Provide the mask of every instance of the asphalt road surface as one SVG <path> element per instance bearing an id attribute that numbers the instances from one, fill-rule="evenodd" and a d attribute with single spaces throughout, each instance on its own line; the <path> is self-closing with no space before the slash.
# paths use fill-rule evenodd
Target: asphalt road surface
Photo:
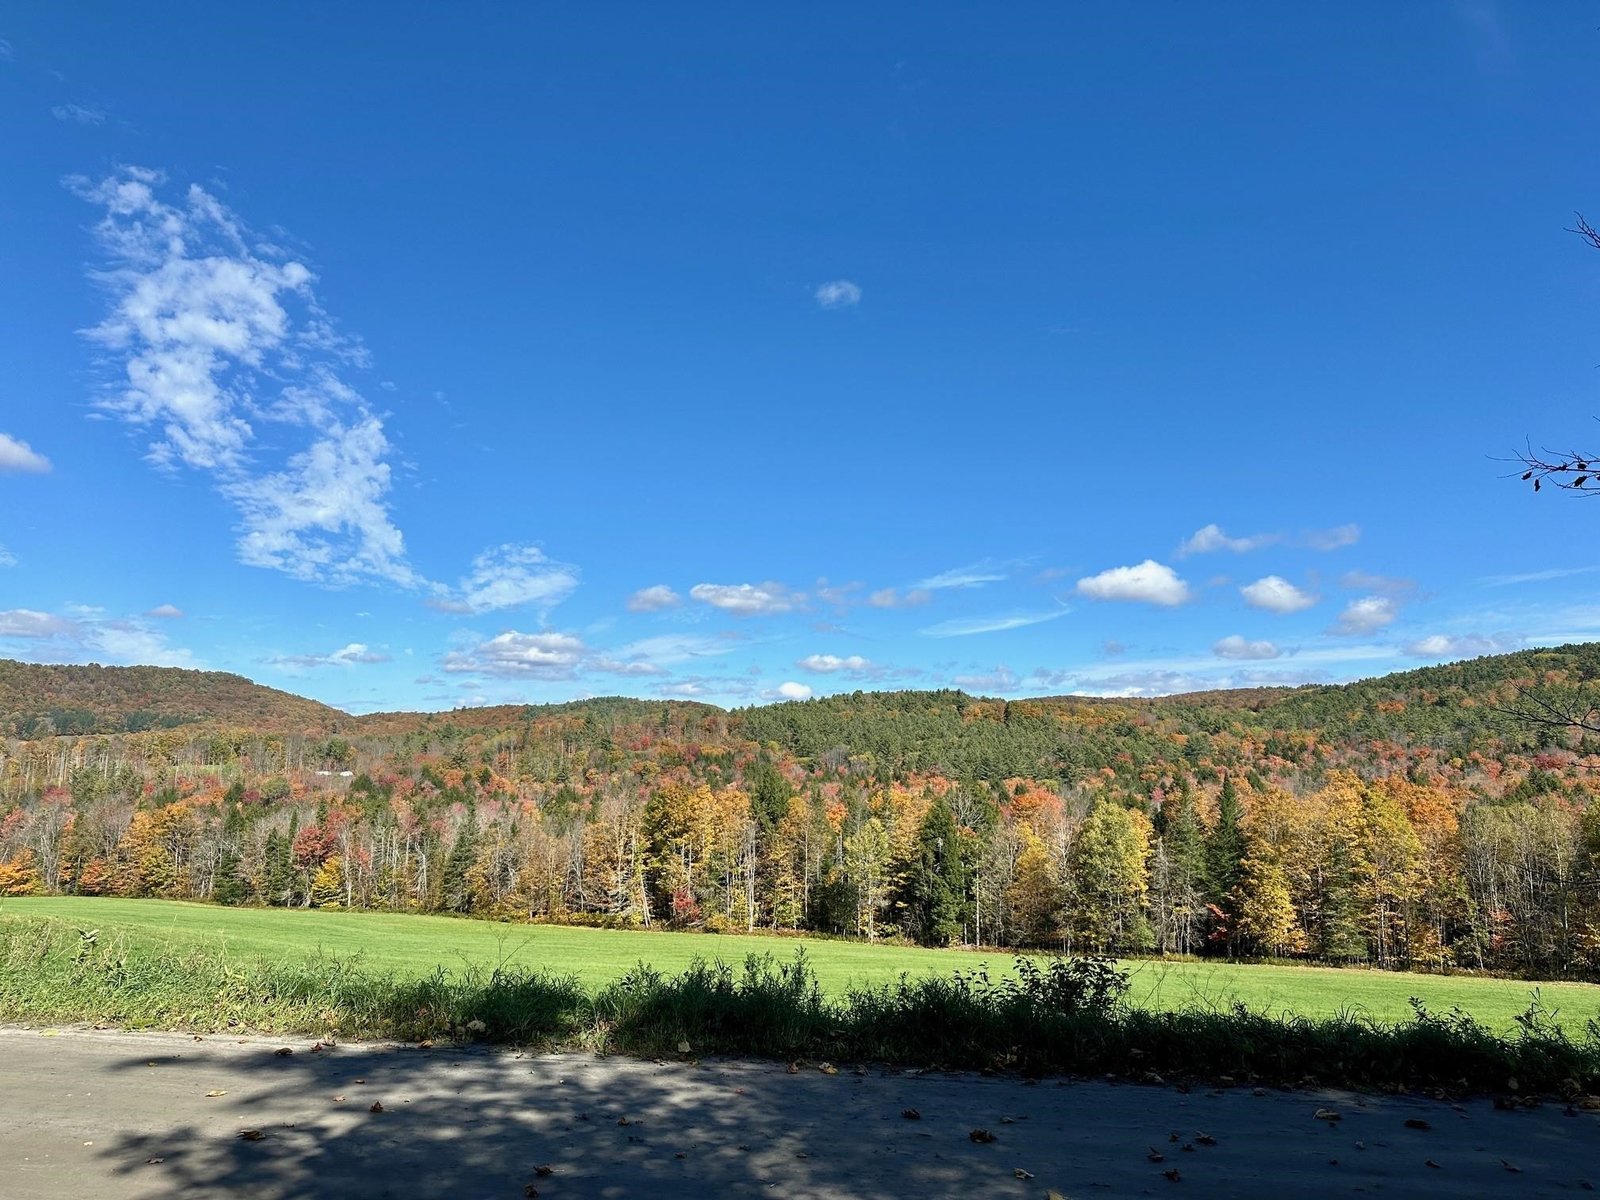
<path id="1" fill-rule="evenodd" d="M 742 1062 L 658 1063 L 583 1055 L 522 1056 L 504 1051 L 343 1045 L 315 1052 L 307 1042 L 81 1030 L 0 1029 L 0 1195 L 9 1200 L 119 1200 L 124 1197 L 524 1197 L 765 1197 L 802 1198 L 1187 1196 L 1192 1197 L 1394 1196 L 1580 1196 L 1600 1185 L 1600 1115 L 1551 1103 L 1523 1111 L 1499 1111 L 1485 1098 L 1455 1104 L 1414 1098 L 1233 1088 L 1222 1090 L 915 1073 Z"/>

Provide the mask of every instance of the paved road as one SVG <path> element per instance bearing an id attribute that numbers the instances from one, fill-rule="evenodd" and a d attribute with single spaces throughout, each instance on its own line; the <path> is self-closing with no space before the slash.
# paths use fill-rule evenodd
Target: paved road
<path id="1" fill-rule="evenodd" d="M 116 1200 L 123 1197 L 521 1197 L 530 1183 L 542 1200 L 582 1197 L 1009 1197 L 1162 1195 L 1199 1197 L 1374 1196 L 1575 1196 L 1600 1183 L 1600 1116 L 1552 1105 L 1521 1112 L 1495 1111 L 1486 1100 L 1459 1106 L 1413 1099 L 1232 1089 L 1222 1092 L 1094 1083 L 1022 1082 L 981 1076 L 799 1071 L 753 1063 L 663 1064 L 572 1055 L 521 1057 L 505 1052 L 345 1046 L 314 1054 L 304 1041 L 286 1058 L 272 1053 L 282 1043 L 175 1035 L 0 1029 L 0 1195 L 10 1200 Z M 969 1139 L 977 1127 L 995 1134 L 990 1144 Z M 1319 1107 L 1341 1113 L 1338 1122 L 1316 1118 Z"/>

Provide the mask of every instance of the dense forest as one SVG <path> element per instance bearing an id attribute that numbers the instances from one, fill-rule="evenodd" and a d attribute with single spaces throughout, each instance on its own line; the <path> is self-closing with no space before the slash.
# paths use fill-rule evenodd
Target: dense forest
<path id="1" fill-rule="evenodd" d="M 851 694 L 728 712 L 707 705 L 626 699 L 357 717 L 232 676 L 149 668 L 0 666 L 0 895 L 54 892 L 205 899 L 220 903 L 472 913 L 499 918 L 712 930 L 809 930 L 874 939 L 1189 954 L 1296 956 L 1334 962 L 1600 978 L 1600 739 L 1579 729 L 1538 725 L 1516 711 L 1529 695 L 1567 698 L 1600 680 L 1600 643 L 1485 658 L 1345 685 L 1198 694 L 1137 702 L 1071 697 L 1005 701 L 946 691 Z"/>

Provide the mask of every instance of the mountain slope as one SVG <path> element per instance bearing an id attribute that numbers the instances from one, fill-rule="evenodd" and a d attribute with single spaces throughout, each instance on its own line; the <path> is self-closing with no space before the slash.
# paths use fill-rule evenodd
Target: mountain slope
<path id="1" fill-rule="evenodd" d="M 238 674 L 145 666 L 47 665 L 0 659 L 0 732 L 21 737 L 130 731 L 212 721 L 276 732 L 333 730 L 349 726 L 353 719 L 346 713 L 315 701 L 254 683 Z"/>

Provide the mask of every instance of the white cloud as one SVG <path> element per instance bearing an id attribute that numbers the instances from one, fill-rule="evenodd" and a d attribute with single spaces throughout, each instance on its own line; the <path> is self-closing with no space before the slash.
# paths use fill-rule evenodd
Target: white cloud
<path id="1" fill-rule="evenodd" d="M 0 545 L 0 569 L 15 567 L 19 560 L 8 550 L 2 545 Z"/>
<path id="2" fill-rule="evenodd" d="M 105 122 L 107 115 L 104 110 L 94 106 L 69 103 L 52 107 L 51 114 L 58 121 L 97 126 Z"/>
<path id="3" fill-rule="evenodd" d="M 655 612 L 674 607 L 681 603 L 681 598 L 669 585 L 660 584 L 638 590 L 627 601 L 627 609 L 632 612 Z"/>
<path id="4" fill-rule="evenodd" d="M 504 678 L 524 678 L 548 680 L 572 680 L 589 652 L 580 638 L 564 633 L 525 633 L 509 630 L 467 649 L 447 653 L 441 660 L 441 668 L 447 672 L 481 674 Z"/>
<path id="5" fill-rule="evenodd" d="M 26 609 L 0 610 L 0 641 L 12 640 L 14 648 L 9 653 L 35 661 L 58 662 L 97 662 L 120 665 L 147 665 L 193 667 L 198 665 L 188 650 L 169 646 L 163 635 L 136 619 L 108 617 L 97 607 L 74 606 L 72 617 Z"/>
<path id="6" fill-rule="evenodd" d="M 1005 631 L 1050 621 L 1067 615 L 1070 610 L 1063 607 L 1051 611 L 1027 613 L 1001 614 L 968 618 L 950 619 L 919 630 L 921 635 L 934 637 L 953 637 Z"/>
<path id="7" fill-rule="evenodd" d="M 8 434 L 0 432 L 0 473 L 8 472 L 23 473 L 48 473 L 51 469 L 51 463 L 46 457 L 33 450 L 28 443 L 17 439 Z"/>
<path id="8" fill-rule="evenodd" d="M 868 659 L 858 655 L 843 657 L 830 654 L 813 654 L 799 660 L 796 664 L 804 669 L 821 673 L 832 673 L 841 671 L 862 672 L 870 670 L 873 665 Z"/>
<path id="9" fill-rule="evenodd" d="M 164 619 L 179 619 L 185 616 L 184 612 L 173 604 L 165 603 L 148 610 L 144 615 L 151 618 Z"/>
<path id="10" fill-rule="evenodd" d="M 1008 578 L 1008 572 L 1002 567 L 985 560 L 981 562 L 945 571 L 913 584 L 912 589 L 915 593 L 946 589 L 963 589 L 983 586 L 989 583 L 1003 581 Z"/>
<path id="11" fill-rule="evenodd" d="M 537 546 L 506 544 L 483 552 L 474 559 L 472 572 L 452 595 L 430 598 L 427 605 L 441 611 L 469 614 L 477 614 L 530 605 L 548 609 L 566 599 L 578 586 L 578 568 L 551 560 Z"/>
<path id="12" fill-rule="evenodd" d="M 1181 556 L 1226 550 L 1238 553 L 1248 552 L 1278 542 L 1279 536 L 1272 534 L 1261 534 L 1242 537 L 1230 537 L 1214 522 L 1199 529 L 1180 546 L 1177 553 Z"/>
<path id="13" fill-rule="evenodd" d="M 34 610 L 18 608 L 0 611 L 0 637 L 27 638 L 40 638 L 56 636 L 70 632 L 76 623 L 54 615 Z"/>
<path id="14" fill-rule="evenodd" d="M 1079 580 L 1077 586 L 1077 593 L 1097 600 L 1143 602 L 1164 606 L 1177 606 L 1191 598 L 1188 586 L 1169 566 L 1148 559 L 1136 565 L 1113 568 Z"/>
<path id="15" fill-rule="evenodd" d="M 1248 640 L 1240 635 L 1231 635 L 1220 640 L 1213 645 L 1213 652 L 1217 657 L 1238 660 L 1259 660 L 1279 657 L 1281 651 L 1273 642 L 1264 640 Z"/>
<path id="16" fill-rule="evenodd" d="M 1458 635 L 1435 634 L 1404 644 L 1403 651 L 1409 656 L 1434 659 L 1458 659 L 1506 653 L 1519 647 L 1522 639 L 1491 637 L 1474 634 Z"/>
<path id="17" fill-rule="evenodd" d="M 274 665 L 305 668 L 315 668 L 327 666 L 345 666 L 379 664 L 391 661 L 390 655 L 374 650 L 364 643 L 351 642 L 340 649 L 324 655 L 310 654 L 276 656 L 266 661 Z"/>
<path id="18" fill-rule="evenodd" d="M 1241 588 L 1240 593 L 1249 606 L 1281 614 L 1287 614 L 1302 611 L 1316 604 L 1316 597 L 1298 588 L 1278 575 L 1269 575 Z"/>
<path id="19" fill-rule="evenodd" d="M 698 584 L 690 589 L 690 596 L 696 600 L 739 616 L 760 616 L 786 613 L 803 606 L 805 596 L 777 583 L 765 582 L 760 584 Z"/>
<path id="20" fill-rule="evenodd" d="M 813 694 L 812 688 L 803 683 L 792 681 L 785 681 L 770 693 L 771 698 L 789 701 L 798 701 L 810 699 Z"/>
<path id="21" fill-rule="evenodd" d="M 150 460 L 168 469 L 186 467 L 210 474 L 240 513 L 238 550 L 241 561 L 329 585 L 381 581 L 412 588 L 425 582 L 407 562 L 403 539 L 389 512 L 391 446 L 381 420 L 341 375 L 365 359 L 359 345 L 337 334 L 313 293 L 311 270 L 259 239 L 219 200 L 195 185 L 172 204 L 157 195 L 166 180 L 157 172 L 129 166 L 98 183 L 75 179 L 77 193 L 103 209 L 96 231 L 106 264 L 91 276 L 105 290 L 110 306 L 105 320 L 87 332 L 120 371 L 121 381 L 102 398 L 100 407 L 133 425 L 151 429 Z M 275 462 L 276 447 L 293 447 Z"/>
<path id="22" fill-rule="evenodd" d="M 933 593 L 926 589 L 911 589 L 902 594 L 894 588 L 885 588 L 872 592 L 868 597 L 868 605 L 880 608 L 895 608 L 919 606 L 927 603 L 933 599 Z"/>
<path id="23" fill-rule="evenodd" d="M 1304 544 L 1313 549 L 1323 551 L 1332 551 L 1355 544 L 1360 539 L 1361 531 L 1359 525 L 1351 523 L 1327 529 L 1310 531 L 1303 535 Z"/>
<path id="24" fill-rule="evenodd" d="M 1384 596 L 1369 596 L 1351 602 L 1340 614 L 1330 633 L 1342 636 L 1364 635 L 1385 627 L 1393 622 L 1398 616 L 1398 605 L 1393 598 Z"/>
<path id="25" fill-rule="evenodd" d="M 850 280 L 841 279 L 823 283 L 815 289 L 814 297 L 819 306 L 825 309 L 832 309 L 855 306 L 859 303 L 862 297 L 862 289 Z"/>

